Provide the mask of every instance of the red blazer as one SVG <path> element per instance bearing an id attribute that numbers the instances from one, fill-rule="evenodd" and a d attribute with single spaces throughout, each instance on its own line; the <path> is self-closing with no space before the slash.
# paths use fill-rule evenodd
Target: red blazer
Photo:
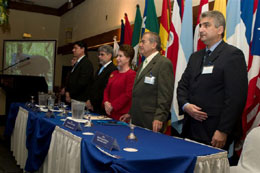
<path id="1" fill-rule="evenodd" d="M 127 72 L 123 73 L 119 73 L 119 71 L 117 70 L 111 73 L 108 83 L 104 91 L 103 105 L 105 101 L 111 102 L 113 109 L 110 116 L 110 117 L 116 120 L 119 120 L 120 116 L 129 112 L 131 106 L 132 96 L 132 90 L 136 74 L 136 72 L 130 69 Z"/>

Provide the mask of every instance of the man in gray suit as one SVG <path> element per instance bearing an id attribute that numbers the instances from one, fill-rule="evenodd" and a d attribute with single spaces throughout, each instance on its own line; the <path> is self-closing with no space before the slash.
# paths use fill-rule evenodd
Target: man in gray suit
<path id="1" fill-rule="evenodd" d="M 146 32 L 143 36 L 141 41 L 139 45 L 139 51 L 146 59 L 140 66 L 137 73 L 132 93 L 132 105 L 129 114 L 123 115 L 121 119 L 122 121 L 126 121 L 127 119 L 131 118 L 132 123 L 139 126 L 153 130 L 155 132 L 161 132 L 164 130 L 170 111 L 173 96 L 174 82 L 173 67 L 171 61 L 159 53 L 161 45 L 160 36 L 156 33 L 150 32 Z"/>

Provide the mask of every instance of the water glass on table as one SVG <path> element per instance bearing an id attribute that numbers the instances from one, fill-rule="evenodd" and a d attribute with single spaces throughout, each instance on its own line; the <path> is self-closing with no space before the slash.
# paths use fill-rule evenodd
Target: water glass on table
<path id="1" fill-rule="evenodd" d="M 92 121 L 91 123 L 91 115 L 87 107 L 86 109 L 86 113 L 85 111 L 86 116 L 87 117 L 85 117 L 87 121 L 86 120 L 85 127 L 91 127 L 92 123 L 91 125 Z"/>

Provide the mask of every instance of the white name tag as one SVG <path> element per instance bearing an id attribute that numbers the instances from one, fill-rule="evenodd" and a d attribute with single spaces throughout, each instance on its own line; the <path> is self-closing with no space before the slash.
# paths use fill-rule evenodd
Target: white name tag
<path id="1" fill-rule="evenodd" d="M 151 77 L 146 76 L 144 82 L 144 83 L 154 85 L 155 81 L 155 77 L 153 76 L 149 76 Z"/>
<path id="2" fill-rule="evenodd" d="M 203 69 L 202 74 L 211 74 L 213 71 L 214 66 L 212 65 L 210 66 L 204 66 Z"/>

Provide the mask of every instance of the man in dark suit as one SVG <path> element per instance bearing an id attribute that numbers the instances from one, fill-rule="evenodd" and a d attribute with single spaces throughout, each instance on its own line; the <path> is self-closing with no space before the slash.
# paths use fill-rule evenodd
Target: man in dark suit
<path id="1" fill-rule="evenodd" d="M 77 60 L 73 67 L 69 76 L 68 82 L 66 88 L 66 101 L 71 101 L 71 99 L 73 99 L 79 101 L 86 102 L 89 96 L 89 92 L 93 79 L 93 70 L 94 72 L 93 66 L 89 59 L 87 57 L 87 53 L 86 55 L 87 48 L 84 42 L 80 41 L 74 44 L 73 49 L 73 56 L 77 58 Z"/>
<path id="2" fill-rule="evenodd" d="M 237 127 L 241 127 L 241 115 L 246 102 L 248 81 L 247 78 L 247 69 L 244 56 L 241 50 L 226 43 L 221 39 L 224 37 L 225 23 L 224 16 L 219 11 L 210 11 L 202 13 L 200 20 L 200 39 L 206 45 L 206 49 L 198 51 L 192 54 L 190 58 L 187 66 L 178 84 L 177 93 L 177 97 L 180 111 L 180 115 L 184 113 L 184 117 L 183 136 L 215 147 L 227 149 L 236 136 L 239 131 Z"/>
<path id="3" fill-rule="evenodd" d="M 173 96 L 174 81 L 173 68 L 171 61 L 164 56 L 160 55 L 159 51 L 161 46 L 160 38 L 158 34 L 151 32 L 145 32 L 139 45 L 140 52 L 146 59 L 142 64 L 137 72 L 133 89 L 132 94 L 132 105 L 129 114 L 124 115 L 121 119 L 125 121 L 126 119 L 131 117 L 132 123 L 139 126 L 153 130 L 155 132 L 162 132 L 166 126 L 166 123 L 168 119 Z"/>
<path id="4" fill-rule="evenodd" d="M 101 65 L 99 69 L 96 73 L 94 79 L 94 81 L 91 88 L 90 95 L 90 96 L 86 103 L 87 108 L 92 111 L 96 113 L 103 114 L 105 114 L 105 111 L 102 105 L 104 90 L 107 84 L 110 74 L 115 70 L 117 70 L 116 66 L 114 66 L 114 65 L 111 59 L 112 59 L 113 55 L 113 49 L 111 46 L 107 45 L 102 45 L 104 46 L 99 47 L 98 52 L 98 56 L 100 65 Z"/>

